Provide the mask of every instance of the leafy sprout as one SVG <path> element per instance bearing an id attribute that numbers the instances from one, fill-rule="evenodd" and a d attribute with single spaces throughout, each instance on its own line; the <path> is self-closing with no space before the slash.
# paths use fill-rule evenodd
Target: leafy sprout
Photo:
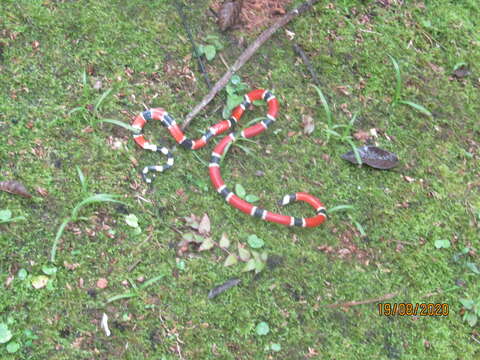
<path id="1" fill-rule="evenodd" d="M 354 143 L 351 135 L 350 135 L 358 114 L 354 114 L 350 120 L 348 124 L 334 124 L 333 115 L 331 111 L 327 100 L 321 89 L 315 85 L 311 85 L 316 91 L 320 98 L 323 107 L 325 112 L 326 120 L 326 125 L 324 130 L 323 130 L 326 135 L 328 142 L 332 136 L 337 139 L 341 142 L 347 143 L 352 149 L 356 160 L 359 165 L 363 164 L 358 150 Z M 339 132 L 341 128 L 343 131 Z"/>
<path id="2" fill-rule="evenodd" d="M 407 105 L 418 111 L 423 114 L 429 117 L 433 117 L 432 116 L 431 112 L 421 105 L 410 101 L 401 99 L 401 95 L 403 86 L 401 74 L 400 67 L 398 63 L 395 58 L 390 55 L 388 55 L 394 67 L 396 82 L 395 90 L 392 105 L 401 104 Z"/>
<path id="3" fill-rule="evenodd" d="M 75 222 L 79 220 L 85 220 L 85 218 L 79 216 L 80 211 L 85 207 L 90 205 L 108 202 L 120 203 L 125 205 L 125 203 L 116 199 L 120 196 L 116 195 L 106 194 L 95 194 L 87 197 L 77 203 L 72 210 L 69 216 L 63 220 L 56 233 L 52 246 L 50 253 L 50 260 L 53 264 L 55 261 L 58 244 L 62 236 L 67 225 L 71 222 Z M 77 171 L 82 188 L 83 193 L 87 191 L 87 183 L 82 171 L 77 166 Z"/>
<path id="4" fill-rule="evenodd" d="M 25 220 L 25 218 L 24 216 L 12 217 L 12 212 L 8 209 L 2 209 L 4 210 L 0 210 L 0 224 L 8 223 L 11 222 L 15 222 L 23 220 Z"/>

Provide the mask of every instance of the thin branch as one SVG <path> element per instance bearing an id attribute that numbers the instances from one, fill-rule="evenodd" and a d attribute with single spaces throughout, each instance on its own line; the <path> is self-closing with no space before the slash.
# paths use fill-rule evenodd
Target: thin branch
<path id="1" fill-rule="evenodd" d="M 304 51 L 298 44 L 294 43 L 293 46 L 294 51 L 300 56 L 305 65 L 309 71 L 315 84 L 320 87 L 322 85 L 321 84 L 316 72 L 313 67 L 308 57 Z"/>
<path id="2" fill-rule="evenodd" d="M 386 300 L 392 299 L 398 295 L 398 291 L 394 293 L 390 293 L 378 298 L 369 299 L 360 301 L 354 301 L 343 303 L 332 304 L 325 306 L 328 308 L 348 307 L 353 306 L 382 302 Z"/>
<path id="3" fill-rule="evenodd" d="M 195 43 L 185 15 L 183 11 L 183 3 L 177 0 L 176 5 L 178 12 L 182 20 L 183 25 L 186 31 L 192 47 L 193 54 L 196 58 L 198 62 L 199 66 L 201 72 L 204 76 L 205 81 L 209 89 L 211 88 L 211 83 L 204 63 L 202 58 L 198 52 L 198 49 Z"/>
<path id="4" fill-rule="evenodd" d="M 289 12 L 261 34 L 240 56 L 232 66 L 214 86 L 210 91 L 192 110 L 186 117 L 186 118 L 182 125 L 182 129 L 185 130 L 189 125 L 193 118 L 207 105 L 211 102 L 217 93 L 225 87 L 230 79 L 252 56 L 260 47 L 267 40 L 281 27 L 285 25 L 298 15 L 302 14 L 311 8 L 311 6 L 318 2 L 320 0 L 308 0 L 297 8 Z"/>

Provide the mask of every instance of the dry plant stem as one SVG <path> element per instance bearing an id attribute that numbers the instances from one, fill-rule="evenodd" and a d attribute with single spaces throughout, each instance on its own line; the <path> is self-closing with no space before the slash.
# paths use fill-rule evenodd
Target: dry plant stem
<path id="1" fill-rule="evenodd" d="M 132 265 L 131 264 L 127 270 L 128 272 L 132 272 L 133 269 L 137 267 L 135 266 L 139 266 L 138 265 L 142 260 L 143 259 L 140 259 L 136 260 Z"/>
<path id="2" fill-rule="evenodd" d="M 196 58 L 199 65 L 200 70 L 204 76 L 206 83 L 208 88 L 211 88 L 211 83 L 204 63 L 201 56 L 198 52 L 197 47 L 193 39 L 193 35 L 192 34 L 185 15 L 183 11 L 183 2 L 181 3 L 177 0 L 176 4 L 178 12 L 182 20 L 183 25 L 186 31 L 192 47 L 192 51 Z"/>
<path id="3" fill-rule="evenodd" d="M 332 304 L 325 306 L 328 308 L 348 307 L 353 306 L 368 304 L 372 303 L 376 303 L 391 299 L 397 296 L 399 292 L 394 292 L 396 293 L 390 293 L 378 298 L 370 299 L 359 301 L 354 301 L 343 303 Z M 438 295 L 443 294 L 444 291 L 440 289 L 440 290 L 434 292 L 430 292 L 423 295 L 421 298 L 427 298 Z"/>
<path id="4" fill-rule="evenodd" d="M 267 40 L 281 27 L 285 25 L 295 17 L 305 12 L 311 8 L 311 6 L 318 2 L 320 0 L 308 0 L 297 8 L 289 12 L 261 34 L 240 56 L 232 66 L 213 87 L 210 91 L 192 110 L 186 117 L 182 125 L 182 130 L 185 130 L 189 125 L 192 120 L 204 107 L 210 103 L 217 93 L 225 87 L 230 79 L 252 56 L 260 47 Z"/>
<path id="5" fill-rule="evenodd" d="M 391 299 L 398 295 L 398 291 L 394 293 L 390 293 L 378 298 L 370 299 L 359 301 L 354 301 L 343 303 L 326 305 L 328 306 L 325 307 L 330 308 L 347 307 L 361 305 L 367 304 L 376 303 Z"/>
<path id="6" fill-rule="evenodd" d="M 309 71 L 315 84 L 320 87 L 321 85 L 320 81 L 308 57 L 301 47 L 298 44 L 294 43 L 293 46 L 294 51 L 300 56 L 305 65 Z"/>

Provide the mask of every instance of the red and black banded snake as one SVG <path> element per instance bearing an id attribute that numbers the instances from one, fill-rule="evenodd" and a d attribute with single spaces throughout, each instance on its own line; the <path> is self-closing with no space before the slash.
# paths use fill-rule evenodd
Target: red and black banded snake
<path id="1" fill-rule="evenodd" d="M 284 196 L 279 205 L 286 205 L 295 201 L 304 201 L 311 205 L 316 211 L 316 215 L 308 218 L 300 218 L 273 213 L 255 206 L 241 199 L 226 187 L 220 172 L 220 159 L 228 150 L 229 144 L 239 137 L 250 138 L 257 136 L 267 129 L 277 118 L 279 107 L 278 100 L 269 90 L 257 89 L 246 94 L 242 103 L 233 110 L 229 119 L 220 122 L 212 126 L 198 140 L 192 140 L 186 137 L 174 119 L 162 108 L 153 108 L 138 115 L 133 119 L 132 127 L 137 131 L 134 135 L 134 140 L 141 148 L 161 153 L 167 156 L 167 163 L 162 166 L 148 166 L 143 169 L 142 176 L 147 183 L 151 183 L 152 179 L 148 178 L 147 174 L 152 171 L 163 172 L 174 165 L 174 157 L 168 148 L 155 145 L 147 141 L 143 134 L 143 129 L 146 123 L 151 120 L 159 120 L 168 130 L 178 144 L 187 149 L 196 150 L 205 146 L 212 137 L 221 134 L 234 127 L 248 108 L 252 105 L 253 101 L 260 100 L 267 101 L 268 111 L 265 119 L 239 132 L 232 132 L 218 143 L 212 152 L 209 167 L 210 178 L 213 185 L 219 194 L 223 196 L 230 205 L 247 214 L 268 221 L 288 226 L 314 227 L 323 223 L 326 218 L 326 209 L 319 199 L 305 192 L 300 192 Z"/>

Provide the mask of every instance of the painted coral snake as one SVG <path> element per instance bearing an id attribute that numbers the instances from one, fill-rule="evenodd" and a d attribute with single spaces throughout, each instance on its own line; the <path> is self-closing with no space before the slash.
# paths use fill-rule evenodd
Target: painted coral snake
<path id="1" fill-rule="evenodd" d="M 149 120 L 159 120 L 166 127 L 177 142 L 186 149 L 196 150 L 202 148 L 213 137 L 233 128 L 240 119 L 247 108 L 251 106 L 253 101 L 260 100 L 266 101 L 268 105 L 268 112 L 266 118 L 260 122 L 243 130 L 239 133 L 232 132 L 218 143 L 212 152 L 209 167 L 210 179 L 217 192 L 222 195 L 229 204 L 241 211 L 252 216 L 258 217 L 264 220 L 288 226 L 315 227 L 323 223 L 326 218 L 326 209 L 319 199 L 307 193 L 301 192 L 285 196 L 278 204 L 285 205 L 295 201 L 304 201 L 311 205 L 316 211 L 316 216 L 308 218 L 300 218 L 273 213 L 250 204 L 237 196 L 227 188 L 222 178 L 220 170 L 220 159 L 228 150 L 229 144 L 239 137 L 252 138 L 262 133 L 275 121 L 278 114 L 279 104 L 275 96 L 269 90 L 257 89 L 245 95 L 243 102 L 232 111 L 231 117 L 212 126 L 197 140 L 192 140 L 186 137 L 174 119 L 163 108 L 155 108 L 145 111 L 134 118 L 132 126 L 137 132 L 134 136 L 134 140 L 141 148 L 161 153 L 167 156 L 167 163 L 162 166 L 148 166 L 143 169 L 142 176 L 147 183 L 151 183 L 152 179 L 148 178 L 147 174 L 151 171 L 162 172 L 173 166 L 174 158 L 168 148 L 155 145 L 147 141 L 143 134 L 143 128 Z"/>

